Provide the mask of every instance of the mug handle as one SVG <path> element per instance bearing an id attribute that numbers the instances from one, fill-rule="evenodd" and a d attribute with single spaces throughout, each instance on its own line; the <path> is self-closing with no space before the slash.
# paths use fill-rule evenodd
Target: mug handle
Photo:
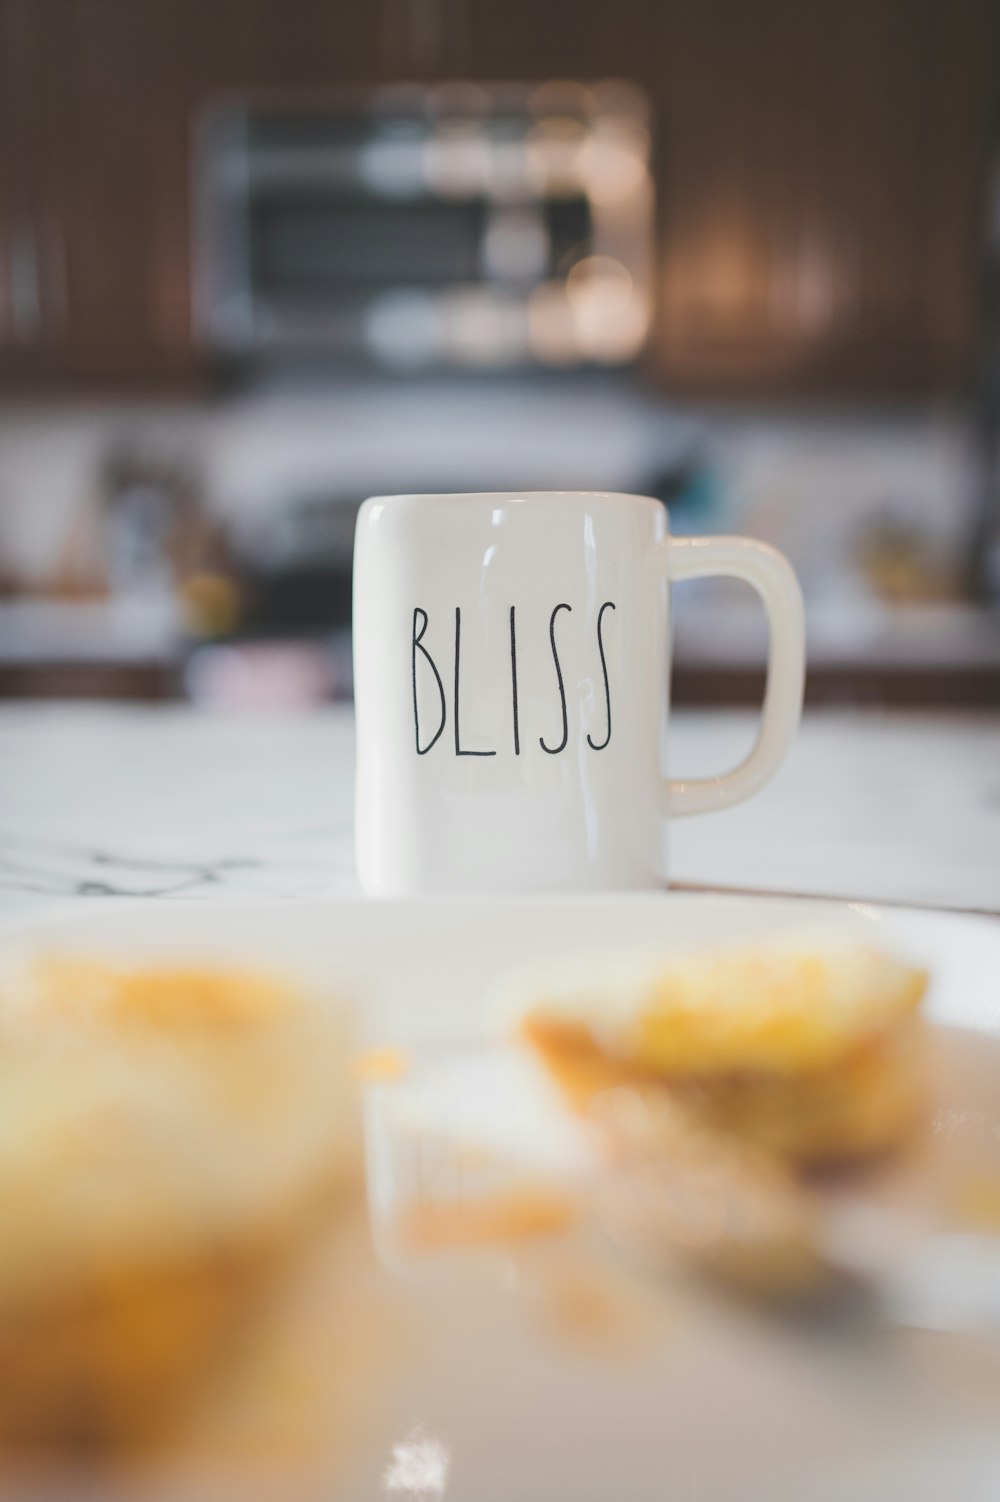
<path id="1" fill-rule="evenodd" d="M 668 538 L 658 546 L 667 583 L 710 576 L 727 576 L 747 581 L 760 595 L 768 616 L 770 635 L 765 693 L 757 739 L 748 756 L 731 771 L 710 778 L 667 780 L 668 813 L 674 817 L 720 809 L 744 800 L 760 789 L 774 774 L 788 750 L 801 718 L 805 673 L 805 622 L 801 589 L 789 561 L 770 545 L 743 537 L 723 536 L 715 537 Z"/>

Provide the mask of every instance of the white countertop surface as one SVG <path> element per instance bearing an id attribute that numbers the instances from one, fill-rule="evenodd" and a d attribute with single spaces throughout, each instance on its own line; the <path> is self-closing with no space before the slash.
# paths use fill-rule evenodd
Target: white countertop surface
<path id="1" fill-rule="evenodd" d="M 0 917 L 59 902 L 115 895 L 171 896 L 194 900 L 256 895 L 289 898 L 356 894 L 351 844 L 354 727 L 349 709 L 335 708 L 293 715 L 215 714 L 190 709 L 48 704 L 0 706 Z M 807 715 L 789 760 L 765 791 L 737 808 L 677 822 L 672 831 L 673 876 L 678 884 L 843 896 L 1000 912 L 1000 716 L 965 718 L 837 712 Z M 680 775 L 721 771 L 750 747 L 756 718 L 748 713 L 678 713 L 671 725 L 672 770 Z"/>

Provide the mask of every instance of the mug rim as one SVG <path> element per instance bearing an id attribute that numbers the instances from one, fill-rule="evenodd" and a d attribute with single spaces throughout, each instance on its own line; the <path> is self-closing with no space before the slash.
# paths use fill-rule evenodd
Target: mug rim
<path id="1" fill-rule="evenodd" d="M 469 492 L 398 493 L 373 495 L 366 498 L 364 505 L 420 501 L 433 501 L 462 499 L 496 502 L 533 502 L 555 498 L 597 500 L 619 503 L 638 503 L 666 512 L 669 508 L 656 497 L 634 493 L 597 490 L 552 489 L 548 490 L 516 490 Z"/>

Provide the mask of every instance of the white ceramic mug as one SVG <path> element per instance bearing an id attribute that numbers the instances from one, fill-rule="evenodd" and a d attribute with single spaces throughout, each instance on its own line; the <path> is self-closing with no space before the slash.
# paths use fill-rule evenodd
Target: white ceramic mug
<path id="1" fill-rule="evenodd" d="M 621 494 L 574 492 L 375 496 L 358 513 L 354 567 L 354 667 L 357 726 L 356 859 L 362 888 L 379 897 L 441 892 L 639 888 L 661 885 L 667 877 L 667 819 L 723 807 L 750 796 L 772 776 L 787 750 L 800 718 L 804 676 L 804 629 L 801 593 L 789 563 L 768 545 L 737 537 L 670 538 L 666 508 L 654 499 Z M 762 597 L 770 622 L 770 651 L 763 713 L 756 745 L 742 764 L 724 775 L 684 782 L 667 778 L 665 767 L 671 633 L 669 587 L 672 581 L 725 574 L 748 581 Z"/>

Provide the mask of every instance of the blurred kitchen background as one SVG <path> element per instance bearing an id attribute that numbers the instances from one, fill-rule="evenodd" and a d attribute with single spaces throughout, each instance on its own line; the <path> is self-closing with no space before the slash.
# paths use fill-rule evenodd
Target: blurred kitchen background
<path id="1" fill-rule="evenodd" d="M 791 555 L 808 595 L 812 703 L 1000 707 L 1000 7 L 991 0 L 0 0 L 0 695 L 186 698 L 205 704 L 289 705 L 350 695 L 350 551 L 356 506 L 371 492 L 563 488 L 631 490 L 662 497 L 679 532 L 741 531 L 772 541 Z M 677 592 L 677 700 L 749 704 L 761 694 L 765 622 L 739 588 L 687 586 Z"/>

